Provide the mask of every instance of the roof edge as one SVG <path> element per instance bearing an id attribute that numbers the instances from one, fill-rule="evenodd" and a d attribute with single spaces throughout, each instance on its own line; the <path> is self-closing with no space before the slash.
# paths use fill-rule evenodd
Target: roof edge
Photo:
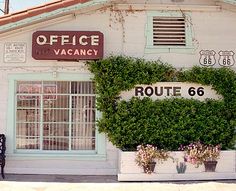
<path id="1" fill-rule="evenodd" d="M 13 18 L 12 21 L 14 21 L 0 26 L 0 34 L 13 30 L 25 27 L 25 26 L 40 22 L 40 21 L 52 19 L 58 16 L 58 15 L 62 15 L 61 16 L 70 14 L 72 12 L 77 11 L 83 9 L 95 7 L 99 5 L 103 6 L 109 2 L 111 2 L 108 0 L 93 0 L 83 3 L 77 3 L 73 5 L 65 7 L 50 11 L 50 12 L 38 14 L 27 18 L 16 21 L 15 22 Z M 39 9 L 42 6 L 38 6 Z M 15 12 L 13 15 L 16 14 Z"/>
<path id="2" fill-rule="evenodd" d="M 221 0 L 222 2 L 227 3 L 234 5 L 236 5 L 236 1 L 234 0 Z"/>

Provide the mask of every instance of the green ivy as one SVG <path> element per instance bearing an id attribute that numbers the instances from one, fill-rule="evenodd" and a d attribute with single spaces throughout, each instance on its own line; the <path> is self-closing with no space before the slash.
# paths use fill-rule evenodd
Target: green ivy
<path id="1" fill-rule="evenodd" d="M 194 141 L 201 141 L 207 144 L 222 144 L 223 149 L 233 148 L 235 144 L 236 108 L 236 73 L 232 70 L 228 68 L 210 68 L 194 67 L 189 70 L 177 70 L 170 65 L 161 63 L 160 61 L 146 61 L 142 59 L 136 59 L 128 57 L 118 56 L 112 56 L 102 60 L 88 62 L 90 72 L 94 73 L 94 78 L 96 85 L 96 90 L 98 95 L 97 102 L 97 108 L 103 113 L 102 117 L 98 122 L 99 131 L 107 134 L 110 141 L 119 148 L 123 150 L 134 150 L 138 144 L 154 144 L 161 148 L 171 150 L 177 150 L 180 144 L 188 144 Z M 207 100 L 203 102 L 193 99 L 175 98 L 153 101 L 149 98 L 140 99 L 135 97 L 128 101 L 122 101 L 119 96 L 122 91 L 133 89 L 135 85 L 142 84 L 152 84 L 158 82 L 174 82 L 193 82 L 205 85 L 211 85 L 217 92 L 223 96 L 223 100 Z"/>

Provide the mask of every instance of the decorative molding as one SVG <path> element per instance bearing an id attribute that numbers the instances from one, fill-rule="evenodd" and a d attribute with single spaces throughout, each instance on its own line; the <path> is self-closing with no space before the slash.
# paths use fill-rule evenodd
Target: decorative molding
<path id="1" fill-rule="evenodd" d="M 221 6 L 217 5 L 213 6 L 197 5 L 182 5 L 164 4 L 116 4 L 112 6 L 112 10 L 115 11 L 121 10 L 134 11 L 152 11 L 150 10 L 156 11 L 160 10 L 169 11 L 174 11 L 178 10 L 185 11 L 212 11 L 214 12 L 221 11 Z"/>

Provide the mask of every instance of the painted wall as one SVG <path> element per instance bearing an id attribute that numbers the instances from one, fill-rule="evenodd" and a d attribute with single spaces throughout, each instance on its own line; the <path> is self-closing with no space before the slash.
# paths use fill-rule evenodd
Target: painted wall
<path id="1" fill-rule="evenodd" d="M 44 23 L 31 28 L 17 33 L 13 31 L 9 36 L 0 38 L 0 85 L 1 89 L 0 102 L 0 121 L 0 132 L 7 134 L 7 148 L 10 148 L 12 137 L 8 133 L 11 126 L 7 126 L 7 113 L 9 97 L 8 86 L 8 74 L 25 73 L 44 72 L 53 74 L 53 71 L 68 73 L 89 73 L 85 68 L 80 66 L 84 63 L 72 62 L 42 61 L 34 60 L 31 56 L 32 45 L 31 44 L 33 32 L 40 30 L 57 30 L 100 31 L 104 34 L 105 40 L 105 46 L 104 48 L 105 56 L 114 55 L 125 55 L 153 60 L 159 59 L 172 65 L 178 68 L 184 67 L 188 68 L 199 64 L 200 50 L 213 50 L 217 53 L 215 58 L 219 58 L 218 52 L 222 50 L 229 50 L 236 52 L 236 48 L 235 44 L 236 40 L 236 12 L 230 12 L 225 10 L 212 12 L 201 12 L 193 11 L 191 14 L 191 21 L 189 24 L 192 26 L 194 47 L 194 53 L 155 53 L 149 54 L 145 53 L 146 38 L 145 33 L 147 22 L 147 11 L 142 11 L 134 12 L 132 11 L 116 12 L 106 9 L 82 14 L 77 14 L 65 23 L 56 23 L 50 26 L 45 26 Z M 116 148 L 112 144 L 107 141 L 106 147 L 107 155 L 106 160 L 84 160 L 74 157 L 52 157 L 48 156 L 30 157 L 20 156 L 16 157 L 10 153 L 7 157 L 6 173 L 25 173 L 70 174 L 116 174 L 118 166 L 118 153 Z M 23 42 L 27 43 L 27 59 L 25 63 L 3 63 L 4 44 L 7 42 Z M 213 1 L 199 1 L 205 5 L 213 5 Z M 192 4 L 197 4 L 198 1 L 191 1 Z M 231 68 L 236 69 L 236 64 Z M 214 67 L 220 67 L 217 63 Z"/>

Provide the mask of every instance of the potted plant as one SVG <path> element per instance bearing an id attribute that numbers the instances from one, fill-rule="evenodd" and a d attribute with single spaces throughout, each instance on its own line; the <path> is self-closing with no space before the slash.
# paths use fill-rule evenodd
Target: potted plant
<path id="1" fill-rule="evenodd" d="M 137 146 L 137 149 L 136 156 L 135 160 L 138 166 L 142 167 L 144 169 L 144 173 L 150 174 L 154 171 L 156 163 L 156 159 L 157 160 L 160 162 L 167 160 L 169 156 L 169 154 L 167 151 L 160 149 L 162 150 L 158 150 L 157 147 L 156 147 L 152 145 L 149 144 L 145 145 L 141 145 Z"/>
<path id="2" fill-rule="evenodd" d="M 207 172 L 215 172 L 215 170 L 217 163 L 217 159 L 219 159 L 221 148 L 221 146 L 219 145 L 207 145 L 200 142 L 195 142 L 186 146 L 182 146 L 181 145 L 180 150 L 184 151 L 184 157 L 185 161 L 195 165 L 197 168 L 200 165 L 204 164 L 206 173 Z"/>

